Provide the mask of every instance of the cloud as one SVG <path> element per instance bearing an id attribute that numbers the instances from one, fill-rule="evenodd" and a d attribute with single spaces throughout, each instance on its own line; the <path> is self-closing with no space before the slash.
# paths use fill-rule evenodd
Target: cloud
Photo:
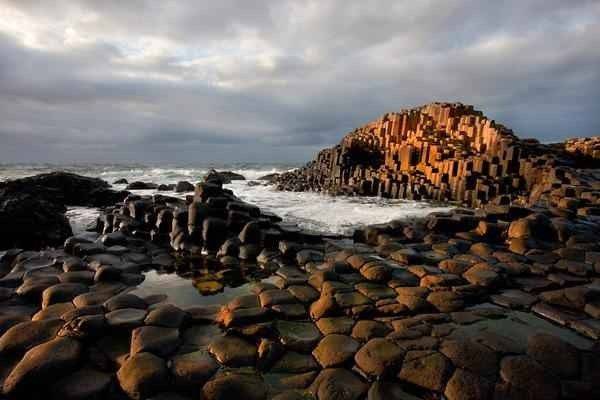
<path id="1" fill-rule="evenodd" d="M 522 136 L 548 141 L 600 133 L 597 106 L 600 102 L 600 35 L 600 4 L 596 1 L 531 0 L 481 3 L 473 0 L 427 1 L 274 1 L 254 2 L 226 0 L 220 2 L 88 1 L 59 0 L 51 2 L 0 0 L 0 158 L 1 162 L 66 161 L 208 162 L 219 161 L 300 161 L 309 159 L 315 150 L 338 142 L 346 132 L 385 113 L 437 100 L 469 102 Z"/>

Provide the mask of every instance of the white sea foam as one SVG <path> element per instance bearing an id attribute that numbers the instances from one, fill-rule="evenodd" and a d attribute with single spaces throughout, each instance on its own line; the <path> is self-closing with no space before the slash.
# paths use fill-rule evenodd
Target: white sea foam
<path id="1" fill-rule="evenodd" d="M 73 233 L 76 235 L 80 233 L 85 232 L 88 227 L 95 221 L 99 214 L 101 210 L 95 208 L 83 207 L 68 207 L 66 214 L 72 229 Z"/>
<path id="2" fill-rule="evenodd" d="M 435 205 L 425 202 L 383 199 L 374 197 L 336 197 L 315 193 L 277 192 L 274 187 L 262 184 L 253 186 L 247 183 L 267 174 L 284 172 L 293 169 L 295 165 L 279 165 L 233 164 L 231 165 L 210 165 L 198 167 L 122 165 L 28 166 L 0 166 L 0 180 L 16 178 L 59 169 L 90 176 L 99 177 L 111 183 L 118 179 L 125 178 L 130 182 L 141 181 L 167 185 L 184 179 L 193 183 L 200 181 L 210 168 L 232 171 L 244 175 L 248 181 L 234 181 L 226 186 L 234 191 L 237 196 L 264 209 L 275 213 L 287 221 L 296 223 L 301 227 L 323 232 L 349 234 L 357 227 L 365 225 L 386 222 L 394 219 L 423 216 L 431 212 L 449 210 L 446 206 Z M 98 216 L 98 210 L 79 207 L 69 208 L 68 216 L 75 231 L 80 232 Z M 141 194 L 152 194 L 157 192 L 152 190 L 134 191 Z M 186 194 L 176 194 L 172 192 L 160 192 L 164 194 L 182 197 Z M 124 189 L 126 185 L 114 185 L 115 189 Z"/>

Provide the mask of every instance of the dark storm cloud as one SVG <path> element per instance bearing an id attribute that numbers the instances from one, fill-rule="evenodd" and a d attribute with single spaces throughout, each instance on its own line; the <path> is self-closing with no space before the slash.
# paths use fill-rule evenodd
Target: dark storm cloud
<path id="1" fill-rule="evenodd" d="M 597 114 L 600 97 L 600 2 L 549 0 L 486 2 L 463 0 L 409 2 L 291 1 L 156 2 L 152 1 L 0 1 L 0 161 L 279 161 L 308 159 L 317 148 L 336 143 L 346 132 L 384 113 L 433 101 L 459 101 L 474 104 L 489 116 L 514 129 L 517 134 L 546 141 L 600 133 L 600 119 Z"/>

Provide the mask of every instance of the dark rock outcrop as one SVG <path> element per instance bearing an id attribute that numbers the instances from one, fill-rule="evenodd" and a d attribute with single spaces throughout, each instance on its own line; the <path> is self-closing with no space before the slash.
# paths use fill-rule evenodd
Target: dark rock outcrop
<path id="1" fill-rule="evenodd" d="M 235 180 L 247 180 L 244 176 L 231 171 L 219 171 L 212 169 L 204 176 L 204 181 L 207 182 L 215 183 L 228 184 Z"/>
<path id="2" fill-rule="evenodd" d="M 0 199 L 19 194 L 28 194 L 52 203 L 73 206 L 103 207 L 114 204 L 124 199 L 128 193 L 123 191 L 114 191 L 106 181 L 96 178 L 87 177 L 71 173 L 58 171 L 0 183 Z"/>
<path id="3" fill-rule="evenodd" d="M 126 188 L 128 190 L 142 190 L 155 189 L 159 188 L 157 184 L 138 181 L 134 181 L 136 182 L 129 183 Z"/>
<path id="4" fill-rule="evenodd" d="M 42 248 L 46 246 L 57 246 L 63 243 L 65 239 L 72 235 L 72 230 L 68 220 L 65 215 L 66 209 L 64 205 L 47 201 L 27 193 L 13 193 L 9 196 L 0 197 L 0 249 L 4 248 L 19 247 L 28 249 L 33 248 Z"/>
<path id="5" fill-rule="evenodd" d="M 175 192 L 181 193 L 182 192 L 190 192 L 194 191 L 195 188 L 194 185 L 189 182 L 185 181 L 181 181 L 177 183 L 175 187 Z"/>
<path id="6" fill-rule="evenodd" d="M 54 172 L 0 183 L 0 248 L 21 247 L 27 249 L 35 249 L 50 246 L 57 246 L 63 243 L 66 238 L 72 235 L 72 231 L 68 221 L 65 216 L 66 206 L 78 206 L 101 207 L 116 204 L 127 196 L 127 192 L 112 190 L 107 182 L 100 179 L 86 177 L 64 172 Z"/>

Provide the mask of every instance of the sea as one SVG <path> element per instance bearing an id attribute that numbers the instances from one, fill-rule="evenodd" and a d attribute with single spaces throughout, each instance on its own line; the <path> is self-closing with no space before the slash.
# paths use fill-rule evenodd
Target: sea
<path id="1" fill-rule="evenodd" d="M 336 196 L 312 192 L 283 192 L 257 179 L 265 175 L 289 171 L 298 168 L 301 164 L 272 163 L 268 164 L 246 163 L 233 163 L 229 164 L 164 164 L 160 165 L 138 164 L 0 164 L 0 182 L 53 171 L 65 171 L 87 176 L 100 178 L 111 184 L 116 189 L 124 189 L 126 185 L 112 184 L 123 177 L 129 182 L 140 181 L 161 184 L 173 184 L 179 181 L 200 182 L 210 169 L 221 171 L 231 171 L 243 175 L 247 180 L 233 182 L 224 186 L 230 189 L 241 199 L 280 216 L 288 223 L 295 223 L 300 227 L 318 232 L 351 235 L 356 228 L 367 225 L 387 222 L 391 220 L 424 216 L 431 212 L 448 210 L 449 206 L 421 201 L 383 199 L 378 197 Z M 69 207 L 67 215 L 75 233 L 81 232 L 94 221 L 99 213 L 99 209 L 83 207 Z M 145 195 L 150 195 L 158 192 L 153 190 L 133 190 L 132 192 Z M 185 197 L 186 193 L 160 192 L 166 195 Z"/>

